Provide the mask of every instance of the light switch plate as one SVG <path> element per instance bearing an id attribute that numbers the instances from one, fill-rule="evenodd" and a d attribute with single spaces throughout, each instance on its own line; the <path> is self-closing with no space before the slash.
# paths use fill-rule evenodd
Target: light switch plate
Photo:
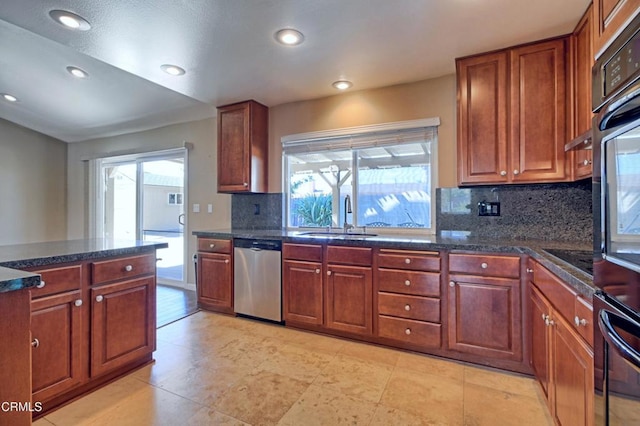
<path id="1" fill-rule="evenodd" d="M 208 203 L 207 208 L 208 213 L 212 213 L 213 212 L 213 208 L 212 204 L 209 204 Z"/>
<path id="2" fill-rule="evenodd" d="M 193 204 L 193 213 L 199 213 L 200 211 L 200 204 Z"/>

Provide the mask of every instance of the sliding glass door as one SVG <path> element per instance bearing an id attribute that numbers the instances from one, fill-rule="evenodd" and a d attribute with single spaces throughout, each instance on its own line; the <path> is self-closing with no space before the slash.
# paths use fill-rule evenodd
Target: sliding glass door
<path id="1" fill-rule="evenodd" d="M 150 155 L 142 155 L 115 157 L 100 160 L 100 186 L 96 229 L 97 235 L 105 238 L 167 242 L 170 247 L 158 251 L 158 280 L 164 282 L 184 283 L 185 248 L 184 231 L 186 215 L 184 209 L 185 201 L 185 150 L 178 152 L 167 152 Z"/>

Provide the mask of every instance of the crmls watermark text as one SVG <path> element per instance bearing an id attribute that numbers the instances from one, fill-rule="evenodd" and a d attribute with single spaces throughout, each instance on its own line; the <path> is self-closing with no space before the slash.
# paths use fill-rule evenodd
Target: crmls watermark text
<path id="1" fill-rule="evenodd" d="M 41 402 L 37 402 L 33 403 L 29 402 L 4 401 L 0 404 L 0 412 L 22 412 L 26 411 L 33 412 L 38 412 L 42 411 L 43 407 Z"/>

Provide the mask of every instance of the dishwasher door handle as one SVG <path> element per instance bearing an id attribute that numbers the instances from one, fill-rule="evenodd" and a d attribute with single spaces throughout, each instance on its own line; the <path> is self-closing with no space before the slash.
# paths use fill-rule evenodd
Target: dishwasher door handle
<path id="1" fill-rule="evenodd" d="M 258 252 L 262 251 L 262 249 L 260 248 L 255 247 L 251 247 L 250 250 Z"/>

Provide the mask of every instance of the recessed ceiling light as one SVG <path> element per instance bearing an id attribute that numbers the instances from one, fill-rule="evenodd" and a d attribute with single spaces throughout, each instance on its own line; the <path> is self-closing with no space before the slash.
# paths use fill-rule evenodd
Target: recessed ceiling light
<path id="1" fill-rule="evenodd" d="M 187 72 L 184 69 L 178 66 L 169 64 L 163 64 L 165 65 L 161 65 L 161 69 L 168 74 L 172 75 L 173 76 L 178 76 L 183 75 Z"/>
<path id="2" fill-rule="evenodd" d="M 294 29 L 281 29 L 275 33 L 275 38 L 279 43 L 290 46 L 300 45 L 304 40 L 304 36 L 301 32 Z"/>
<path id="3" fill-rule="evenodd" d="M 88 73 L 81 69 L 77 67 L 71 66 L 69 66 L 65 68 L 70 74 L 77 78 L 84 78 L 88 77 Z"/>
<path id="4" fill-rule="evenodd" d="M 339 90 L 346 90 L 352 87 L 353 85 L 353 83 L 349 81 L 345 80 L 339 80 L 332 83 L 332 85 L 333 87 Z"/>
<path id="5" fill-rule="evenodd" d="M 52 10 L 49 14 L 51 18 L 60 24 L 68 28 L 76 30 L 85 31 L 89 30 L 91 26 L 87 20 L 78 15 L 71 12 L 60 10 Z"/>
<path id="6" fill-rule="evenodd" d="M 16 102 L 19 100 L 14 96 L 9 94 L 3 93 L 2 95 L 3 99 L 4 99 L 9 102 Z"/>

